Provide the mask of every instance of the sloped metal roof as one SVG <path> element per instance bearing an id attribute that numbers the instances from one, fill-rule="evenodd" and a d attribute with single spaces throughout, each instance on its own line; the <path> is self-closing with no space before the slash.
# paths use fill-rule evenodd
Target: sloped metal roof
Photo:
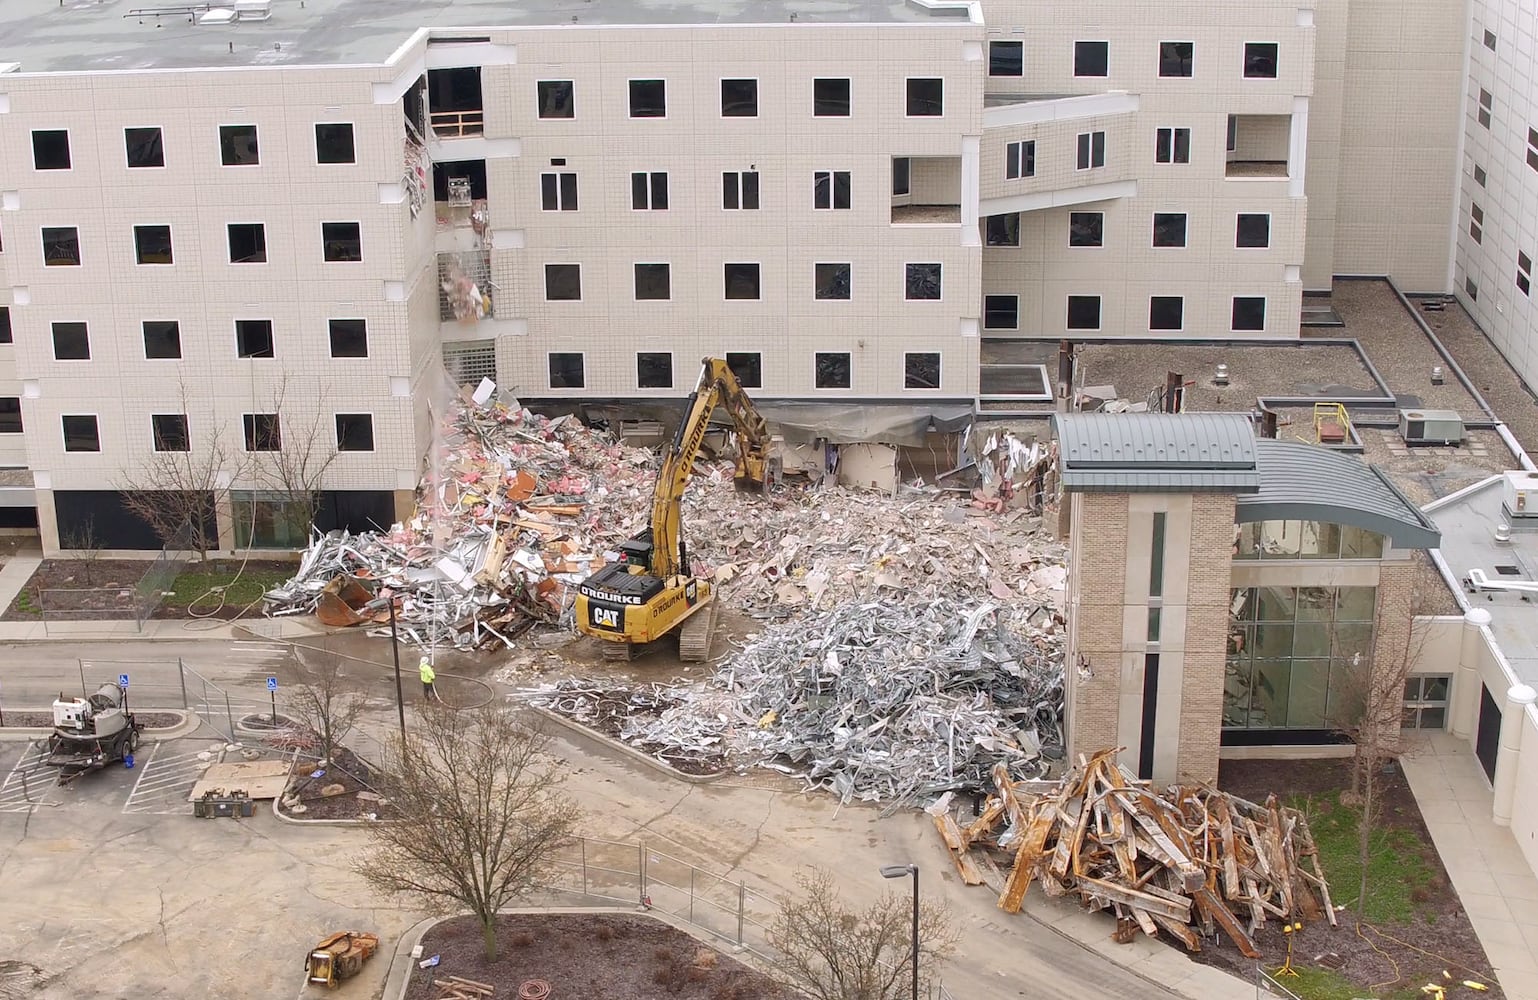
<path id="1" fill-rule="evenodd" d="M 1059 441 L 1059 467 L 1063 485 L 1070 490 L 1101 492 L 1255 492 L 1261 485 L 1251 422 L 1245 413 L 1141 414 L 1094 414 L 1072 413 L 1053 416 L 1054 431 Z"/>

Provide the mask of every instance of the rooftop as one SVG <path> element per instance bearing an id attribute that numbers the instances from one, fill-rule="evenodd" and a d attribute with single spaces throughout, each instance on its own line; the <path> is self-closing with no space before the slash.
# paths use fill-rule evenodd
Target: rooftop
<path id="1" fill-rule="evenodd" d="M 1256 441 L 1247 415 L 1234 413 L 1134 414 L 1066 413 L 1054 416 L 1054 429 L 1060 443 L 1060 466 L 1063 484 L 1068 490 L 1129 492 L 1254 491 L 1261 485 L 1256 462 Z"/>
<path id="2" fill-rule="evenodd" d="M 967 22 L 966 10 L 952 7 L 931 10 L 907 0 L 302 0 L 272 0 L 268 19 L 224 24 L 194 23 L 193 9 L 209 6 L 209 0 L 3 0 L 0 4 L 0 63 L 20 63 L 19 72 L 82 72 L 384 63 L 419 28 L 638 25 L 825 23 Z M 211 0 L 218 6 L 231 6 L 235 0 Z"/>

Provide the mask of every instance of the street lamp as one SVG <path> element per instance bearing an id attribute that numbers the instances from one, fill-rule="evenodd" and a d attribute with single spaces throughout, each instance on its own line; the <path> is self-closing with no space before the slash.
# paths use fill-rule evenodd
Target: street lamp
<path id="1" fill-rule="evenodd" d="M 896 879 L 911 875 L 913 891 L 911 955 L 912 967 L 912 1000 L 918 1000 L 919 994 L 919 899 L 918 866 L 912 863 L 904 865 L 885 865 L 880 868 L 880 874 L 887 879 Z"/>

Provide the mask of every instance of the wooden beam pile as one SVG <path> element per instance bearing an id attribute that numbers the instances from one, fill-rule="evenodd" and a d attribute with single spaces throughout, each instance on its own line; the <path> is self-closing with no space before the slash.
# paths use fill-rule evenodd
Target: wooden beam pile
<path id="1" fill-rule="evenodd" d="M 949 807 L 930 811 L 966 884 L 995 883 L 1000 909 L 1018 913 L 1031 882 L 1038 882 L 1048 897 L 1078 896 L 1087 909 L 1110 909 L 1118 919 L 1118 939 L 1129 940 L 1138 928 L 1151 937 L 1163 930 L 1193 951 L 1220 930 L 1249 958 L 1259 958 L 1253 936 L 1271 917 L 1284 922 L 1336 919 L 1312 834 L 1303 813 L 1281 805 L 1270 795 L 1263 806 L 1203 785 L 1178 785 L 1160 790 L 1116 763 L 1117 750 L 1107 750 L 1081 761 L 1061 781 L 1013 781 L 1002 764 L 992 772 L 995 790 L 976 819 L 963 828 Z M 1009 864 L 1007 875 L 993 861 L 999 855 Z"/>
<path id="2" fill-rule="evenodd" d="M 434 1000 L 485 1000 L 494 996 L 495 988 L 490 984 L 450 975 L 447 979 L 433 979 L 433 985 L 439 992 Z"/>

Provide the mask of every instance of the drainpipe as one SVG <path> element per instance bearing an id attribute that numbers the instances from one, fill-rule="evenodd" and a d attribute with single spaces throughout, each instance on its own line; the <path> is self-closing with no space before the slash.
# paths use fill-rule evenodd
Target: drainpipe
<path id="1" fill-rule="evenodd" d="M 1472 734 L 1477 692 L 1481 683 L 1477 668 L 1481 646 L 1484 642 L 1483 631 L 1492 621 L 1491 613 L 1487 609 L 1475 607 L 1464 613 L 1459 662 L 1450 694 L 1449 715 L 1449 729 L 1452 735 L 1462 740 L 1469 740 Z"/>
<path id="2" fill-rule="evenodd" d="M 1521 735 L 1527 709 L 1538 700 L 1538 691 L 1525 684 L 1516 684 L 1508 690 L 1502 717 L 1494 781 L 1494 799 L 1492 817 L 1496 825 L 1510 827 L 1517 779 L 1516 773 L 1521 746 Z M 1538 754 L 1538 747 L 1528 748 Z"/>

